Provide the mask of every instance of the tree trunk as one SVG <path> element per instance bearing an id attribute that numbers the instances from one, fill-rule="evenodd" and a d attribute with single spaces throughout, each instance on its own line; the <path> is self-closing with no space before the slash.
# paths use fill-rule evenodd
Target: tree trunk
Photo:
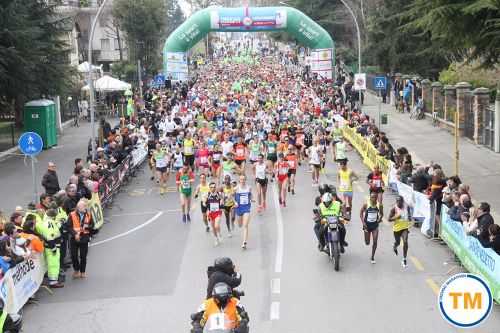
<path id="1" fill-rule="evenodd" d="M 21 128 L 23 125 L 23 113 L 24 103 L 24 99 L 22 96 L 18 96 L 18 97 L 14 99 L 13 104 L 14 104 L 15 118 L 15 124 L 16 128 Z"/>
<path id="2" fill-rule="evenodd" d="M 116 35 L 118 43 L 119 51 L 119 57 L 121 63 L 123 60 L 123 54 L 122 43 L 120 33 L 118 26 L 115 26 L 116 30 Z"/>

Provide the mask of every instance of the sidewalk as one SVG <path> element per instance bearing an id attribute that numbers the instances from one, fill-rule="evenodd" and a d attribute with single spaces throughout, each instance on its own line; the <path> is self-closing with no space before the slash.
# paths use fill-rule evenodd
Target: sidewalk
<path id="1" fill-rule="evenodd" d="M 387 133 L 391 144 L 396 149 L 403 146 L 407 148 L 413 158 L 414 164 L 427 164 L 432 161 L 441 165 L 446 175 L 450 176 L 454 175 L 454 137 L 447 130 L 432 126 L 431 121 L 427 119 L 421 120 L 410 119 L 409 114 L 399 114 L 391 104 L 382 104 L 382 113 L 388 113 L 388 125 L 382 125 L 380 130 Z M 478 146 L 465 138 L 460 138 L 459 145 L 460 156 L 459 167 L 459 176 L 463 182 L 470 185 L 473 199 L 476 202 L 487 201 L 494 211 L 500 212 L 500 198 L 497 193 L 500 188 L 500 154 L 494 152 L 483 146 Z M 378 97 L 367 92 L 363 111 L 375 119 L 378 126 Z"/>
<path id="2" fill-rule="evenodd" d="M 57 172 L 61 188 L 64 189 L 73 171 L 74 159 L 79 157 L 85 159 L 87 152 L 87 148 L 91 133 L 91 125 L 86 121 L 81 121 L 80 127 L 66 127 L 63 131 L 63 135 L 58 137 L 58 146 L 48 150 L 45 150 L 37 156 L 36 171 L 38 195 L 45 192 L 40 183 L 43 175 L 47 170 L 47 165 L 49 161 L 55 162 L 57 167 Z M 18 204 L 26 208 L 27 204 L 33 200 L 33 188 L 31 166 L 31 162 L 28 157 L 24 162 L 24 156 L 18 153 L 4 160 L 0 161 L 0 197 L 2 198 L 0 202 L 0 208 L 8 217 L 12 213 Z"/>

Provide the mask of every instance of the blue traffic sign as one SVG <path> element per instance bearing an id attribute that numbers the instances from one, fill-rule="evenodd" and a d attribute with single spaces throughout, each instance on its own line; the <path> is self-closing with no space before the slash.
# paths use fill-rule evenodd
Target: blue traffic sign
<path id="1" fill-rule="evenodd" d="M 374 80 L 374 85 L 375 89 L 379 90 L 383 90 L 386 89 L 387 85 L 387 78 L 384 76 L 376 76 Z"/>
<path id="2" fill-rule="evenodd" d="M 27 132 L 22 134 L 18 141 L 18 146 L 22 153 L 26 155 L 33 156 L 38 154 L 42 151 L 43 147 L 43 141 L 41 137 L 37 133 L 33 132 Z"/>

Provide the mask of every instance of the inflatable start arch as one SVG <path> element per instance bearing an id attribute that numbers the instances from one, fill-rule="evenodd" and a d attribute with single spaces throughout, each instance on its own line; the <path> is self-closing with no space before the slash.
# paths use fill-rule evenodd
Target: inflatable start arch
<path id="1" fill-rule="evenodd" d="M 192 15 L 169 36 L 165 43 L 163 51 L 164 61 L 164 71 L 167 76 L 171 76 L 175 80 L 187 76 L 187 51 L 210 32 L 247 32 L 270 31 L 286 31 L 295 38 L 301 44 L 312 49 L 311 60 L 311 70 L 326 78 L 332 78 L 334 61 L 334 42 L 328 32 L 302 12 L 292 7 L 252 7 L 226 8 L 214 7 L 201 10 Z"/>

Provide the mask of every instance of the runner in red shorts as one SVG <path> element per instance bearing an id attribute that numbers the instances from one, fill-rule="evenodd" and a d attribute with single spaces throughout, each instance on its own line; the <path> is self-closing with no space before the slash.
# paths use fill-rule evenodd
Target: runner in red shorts
<path id="1" fill-rule="evenodd" d="M 284 154 L 278 154 L 278 162 L 276 163 L 275 170 L 276 177 L 278 180 L 278 186 L 280 197 L 279 201 L 281 206 L 286 207 L 286 196 L 288 183 L 288 179 L 289 163 L 284 158 Z"/>
<path id="2" fill-rule="evenodd" d="M 220 221 L 222 214 L 222 196 L 217 190 L 215 182 L 211 182 L 209 185 L 210 190 L 206 198 L 205 205 L 208 210 L 208 218 L 211 224 L 212 230 L 215 237 L 215 246 L 217 246 L 222 242 L 222 238 L 220 228 Z"/>

